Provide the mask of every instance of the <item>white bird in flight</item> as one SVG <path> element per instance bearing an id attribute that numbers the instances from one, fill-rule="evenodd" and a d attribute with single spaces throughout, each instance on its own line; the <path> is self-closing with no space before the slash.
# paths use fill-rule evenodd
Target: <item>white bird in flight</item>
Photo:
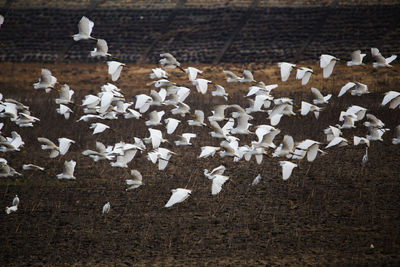
<path id="1" fill-rule="evenodd" d="M 57 82 L 57 81 L 56 77 L 52 76 L 52 74 L 50 70 L 46 69 L 42 69 L 41 73 L 41 77 L 40 77 L 38 82 L 33 84 L 35 90 L 36 89 L 44 89 L 46 93 L 50 92 L 54 87 Z"/>
<path id="2" fill-rule="evenodd" d="M 130 186 L 125 190 L 127 191 L 138 188 L 139 187 L 144 184 L 142 180 L 142 174 L 137 170 L 131 170 L 130 173 L 133 177 L 135 179 L 129 179 L 125 180 L 126 184 L 126 185 Z"/>
<path id="3" fill-rule="evenodd" d="M 362 60 L 363 62 L 363 58 L 367 55 L 365 54 L 361 54 L 361 50 L 356 50 L 352 52 L 351 55 L 352 60 L 351 61 L 347 61 L 347 66 L 356 66 L 363 65 Z"/>
<path id="4" fill-rule="evenodd" d="M 119 78 L 122 70 L 125 65 L 126 67 L 126 64 L 118 62 L 119 61 L 107 61 L 108 68 L 108 72 L 111 76 L 112 81 L 117 81 Z"/>
<path id="5" fill-rule="evenodd" d="M 93 57 L 99 56 L 103 57 L 110 56 L 112 55 L 108 53 L 108 47 L 107 42 L 103 39 L 99 39 L 97 40 L 96 49 L 95 47 L 93 51 L 90 51 L 90 56 Z"/>
<path id="6" fill-rule="evenodd" d="M 377 48 L 371 48 L 371 51 L 372 57 L 377 61 L 373 63 L 373 67 L 375 68 L 380 67 L 391 67 L 393 66 L 389 64 L 397 58 L 397 55 L 391 55 L 391 56 L 387 58 L 383 57 Z"/>
<path id="7" fill-rule="evenodd" d="M 88 39 L 96 39 L 90 36 L 93 28 L 94 26 L 94 22 L 88 19 L 87 17 L 83 16 L 79 22 L 78 25 L 78 30 L 79 30 L 78 34 L 73 35 L 73 39 L 76 41 Z"/>
<path id="8" fill-rule="evenodd" d="M 289 63 L 285 62 L 279 62 L 278 65 L 279 69 L 280 67 L 281 79 L 284 83 L 285 82 L 287 81 L 290 75 L 291 70 L 297 66 L 294 64 Z M 303 78 L 302 76 L 301 80 Z"/>
<path id="9" fill-rule="evenodd" d="M 294 168 L 298 165 L 289 161 L 280 161 L 280 165 L 282 168 L 282 176 L 283 180 L 287 180 L 291 175 Z"/>
<path id="10" fill-rule="evenodd" d="M 72 140 L 67 138 L 58 138 L 59 146 L 55 145 L 53 142 L 46 138 L 42 137 L 38 137 L 37 139 L 40 143 L 44 143 L 41 146 L 42 150 L 50 150 L 50 158 L 54 158 L 58 156 L 59 155 L 65 155 L 68 151 L 71 145 L 72 144 L 76 142 Z"/>
<path id="11" fill-rule="evenodd" d="M 164 207 L 168 208 L 178 203 L 180 203 L 187 199 L 190 195 L 191 195 L 192 191 L 188 189 L 178 188 L 177 189 L 173 189 L 171 190 L 172 194 L 170 198 Z"/>
<path id="12" fill-rule="evenodd" d="M 333 69 L 337 61 L 339 61 L 339 59 L 331 55 L 323 54 L 320 57 L 320 66 L 323 70 L 323 76 L 325 79 L 329 77 L 330 77 L 331 73 L 332 75 Z"/>
<path id="13" fill-rule="evenodd" d="M 64 164 L 63 173 L 55 175 L 59 179 L 71 179 L 75 180 L 76 178 L 74 175 L 75 165 L 76 167 L 76 161 L 72 160 L 68 161 L 65 161 Z"/>
<path id="14" fill-rule="evenodd" d="M 400 92 L 394 91 L 390 91 L 386 92 L 381 104 L 383 106 L 388 105 L 386 104 L 390 103 L 389 107 L 390 109 L 394 109 L 398 107 L 400 107 Z"/>

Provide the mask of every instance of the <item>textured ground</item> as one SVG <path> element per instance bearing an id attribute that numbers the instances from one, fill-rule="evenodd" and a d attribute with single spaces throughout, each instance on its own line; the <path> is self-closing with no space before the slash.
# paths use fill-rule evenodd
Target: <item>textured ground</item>
<path id="1" fill-rule="evenodd" d="M 165 146 L 178 154 L 164 171 L 159 171 L 142 155 L 138 155 L 128 166 L 142 172 L 146 185 L 130 192 L 125 192 L 124 179 L 128 178 L 127 171 L 113 168 L 106 162 L 94 163 L 80 153 L 85 149 L 94 147 L 95 139 L 109 145 L 119 141 L 132 142 L 134 136 L 142 138 L 148 135 L 142 120 L 130 120 L 106 121 L 116 132 L 105 132 L 96 137 L 92 137 L 88 124 L 76 121 L 82 113 L 80 106 L 74 107 L 74 115 L 67 121 L 56 113 L 55 92 L 47 94 L 33 90 L 32 85 L 38 78 L 42 67 L 49 68 L 61 83 L 68 83 L 75 92 L 74 101 L 79 105 L 84 95 L 98 92 L 100 86 L 109 81 L 105 64 L 26 64 L 4 63 L 0 65 L 0 89 L 5 98 L 14 98 L 29 106 L 34 115 L 41 119 L 34 128 L 22 129 L 6 120 L 2 131 L 7 137 L 13 129 L 19 132 L 26 144 L 22 152 L 0 153 L 19 172 L 23 163 L 33 163 L 46 167 L 46 172 L 24 172 L 22 177 L 0 179 L 0 207 L 7 207 L 16 193 L 21 197 L 20 209 L 10 216 L 0 212 L 0 261 L 2 266 L 45 265 L 101 266 L 106 265 L 165 266 L 200 265 L 302 265 L 306 264 L 363 265 L 398 265 L 400 261 L 399 210 L 400 192 L 399 147 L 391 144 L 392 132 L 385 134 L 383 142 L 373 142 L 369 150 L 370 159 L 365 169 L 360 164 L 365 148 L 351 145 L 327 150 L 328 154 L 317 158 L 312 164 L 302 160 L 288 181 L 282 181 L 278 160 L 266 157 L 260 166 L 255 161 L 234 163 L 231 158 L 218 157 L 199 160 L 200 146 L 218 144 L 208 136 L 209 128 L 194 129 L 183 124 L 178 127 L 176 134 L 195 130 L 199 136 L 193 140 L 194 146 L 189 148 L 176 147 L 172 144 Z M 323 129 L 338 122 L 340 111 L 353 104 L 364 106 L 392 129 L 400 123 L 400 113 L 379 105 L 386 90 L 397 90 L 398 68 L 373 70 L 371 66 L 348 68 L 339 63 L 330 79 L 323 81 L 317 64 L 303 62 L 317 72 L 306 87 L 301 87 L 293 77 L 286 83 L 280 83 L 276 65 L 222 65 L 215 67 L 207 65 L 194 65 L 204 70 L 204 76 L 225 86 L 232 97 L 228 102 L 248 106 L 244 96 L 248 86 L 241 84 L 233 85 L 224 83 L 222 69 L 229 69 L 240 73 L 245 67 L 253 70 L 255 79 L 280 85 L 272 95 L 292 97 L 298 106 L 302 100 L 311 101 L 310 86 L 335 94 L 330 104 L 317 120 L 311 116 L 303 117 L 284 117 L 278 126 L 282 131 L 275 143 L 280 142 L 284 134 L 291 134 L 297 142 L 309 138 L 324 142 Z M 136 94 L 150 91 L 148 74 L 156 65 L 128 65 L 117 83 L 129 102 Z M 54 140 L 60 136 L 69 137 L 77 142 L 64 157 L 49 160 L 36 140 L 39 135 Z M 224 163 L 232 180 L 226 183 L 218 196 L 210 196 L 210 182 L 202 174 L 204 168 L 213 168 Z M 368 84 L 372 93 L 361 97 L 346 95 L 341 98 L 335 97 L 343 84 L 354 79 Z M 192 91 L 187 101 L 192 110 L 201 109 L 208 115 L 212 106 L 225 101 Z M 184 202 L 169 209 L 163 208 L 170 195 L 170 189 L 184 187 L 194 190 L 192 196 Z M 70 159 L 77 160 L 76 181 L 58 181 L 54 176 L 61 172 L 63 162 Z M 359 123 L 357 129 L 343 131 L 346 138 L 367 133 L 366 128 Z M 171 80 L 193 88 L 179 71 L 171 71 Z M 254 125 L 269 123 L 264 114 L 255 114 Z M 111 211 L 106 218 L 100 213 L 106 201 L 111 201 Z M 259 172 L 264 177 L 256 188 L 248 185 Z M 249 143 L 254 137 L 241 137 L 241 144 Z M 176 136 L 167 136 L 172 143 Z"/>

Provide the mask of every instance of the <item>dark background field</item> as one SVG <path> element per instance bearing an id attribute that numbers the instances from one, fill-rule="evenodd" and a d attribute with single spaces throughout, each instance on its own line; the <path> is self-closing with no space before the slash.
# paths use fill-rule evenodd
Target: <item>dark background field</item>
<path id="1" fill-rule="evenodd" d="M 77 31 L 76 23 L 89 9 L 95 22 L 94 36 L 109 40 L 110 52 L 129 64 L 115 84 L 121 88 L 127 100 L 134 100 L 135 94 L 150 92 L 148 73 L 157 65 L 158 53 L 168 51 L 176 55 L 184 67 L 193 66 L 203 69 L 205 77 L 223 85 L 232 97 L 228 102 L 246 106 L 247 85 L 224 83 L 222 69 L 228 69 L 239 73 L 246 68 L 252 70 L 256 80 L 280 84 L 272 95 L 292 97 L 297 107 L 303 101 L 311 101 L 310 87 L 316 87 L 325 93 L 334 93 L 331 102 L 317 120 L 313 117 L 284 117 L 278 127 L 282 132 L 276 139 L 277 145 L 287 133 L 299 141 L 309 138 L 325 143 L 323 129 L 338 122 L 340 112 L 353 104 L 365 107 L 392 129 L 400 123 L 400 111 L 380 106 L 385 91 L 398 90 L 398 64 L 395 60 L 393 69 L 372 69 L 370 55 L 366 57 L 367 66 L 349 68 L 344 65 L 351 51 L 359 48 L 368 53 L 371 46 L 376 46 L 387 56 L 398 51 L 397 6 L 343 6 L 341 1 L 328 2 L 322 6 L 293 6 L 267 5 L 262 0 L 254 11 L 265 14 L 248 18 L 217 66 L 212 64 L 232 35 L 231 31 L 218 28 L 203 18 L 217 17 L 216 25 L 232 30 L 238 23 L 236 12 L 243 15 L 252 1 L 232 1 L 224 8 L 219 1 L 210 9 L 194 7 L 172 11 L 176 3 L 166 1 L 164 11 L 155 0 L 151 6 L 132 11 L 114 7 L 106 10 L 108 1 L 99 1 L 99 6 L 80 6 L 71 0 L 72 9 L 66 10 L 40 3 L 22 8 L 23 1 L 7 1 L 8 22 L 0 30 L 1 55 L 0 74 L 0 92 L 7 98 L 13 98 L 29 106 L 34 115 L 42 119 L 32 128 L 19 128 L 5 119 L 2 134 L 8 137 L 13 129 L 20 133 L 26 144 L 22 152 L 0 153 L 16 170 L 23 173 L 22 177 L 0 179 L 0 207 L 9 206 L 16 193 L 22 201 L 17 213 L 0 215 L 0 261 L 2 266 L 40 265 L 117 266 L 248 265 L 399 265 L 400 148 L 391 144 L 392 132 L 385 133 L 383 142 L 375 141 L 370 145 L 368 166 L 361 168 L 364 146 L 327 149 L 328 154 L 317 158 L 313 163 L 301 161 L 289 180 L 283 182 L 278 160 L 265 157 L 261 166 L 254 161 L 233 163 L 231 158 L 216 157 L 198 160 L 201 145 L 218 145 L 218 140 L 209 139 L 209 128 L 194 129 L 183 123 L 177 128 L 176 134 L 195 130 L 198 135 L 192 147 L 164 146 L 178 153 L 165 171 L 159 171 L 146 158 L 146 153 L 140 154 L 129 164 L 130 169 L 139 169 L 146 185 L 127 193 L 124 182 L 129 176 L 126 170 L 112 168 L 106 161 L 95 163 L 81 154 L 84 149 L 94 148 L 96 139 L 110 145 L 120 141 L 133 142 L 133 136 L 142 138 L 149 135 L 142 120 L 127 120 L 105 121 L 118 132 L 105 132 L 93 138 L 88 123 L 75 122 L 83 113 L 77 105 L 68 122 L 55 112 L 57 92 L 47 94 L 32 89 L 43 67 L 49 68 L 61 83 L 68 83 L 75 93 L 73 98 L 78 106 L 86 94 L 99 92 L 99 87 L 110 81 L 105 63 L 100 61 L 88 63 L 87 55 L 94 45 L 89 42 L 72 43 L 69 36 Z M 305 88 L 292 76 L 287 83 L 280 82 L 278 68 L 269 62 L 297 60 L 299 65 L 311 66 L 316 72 Z M 200 108 L 209 116 L 212 106 L 225 102 L 207 95 L 199 95 L 179 71 L 173 70 L 170 79 L 193 89 L 187 101 L 193 111 Z M 65 156 L 50 160 L 35 139 L 40 136 L 55 140 L 63 135 L 76 141 Z M 210 196 L 211 182 L 203 176 L 203 168 L 210 169 L 224 163 L 231 181 L 227 182 L 218 196 Z M 319 53 L 331 53 L 342 58 L 329 79 L 323 80 L 317 61 Z M 342 86 L 350 81 L 360 81 L 368 85 L 372 93 L 359 97 L 349 96 L 335 97 Z M 179 187 L 193 189 L 192 197 L 169 209 L 163 208 L 170 196 L 170 190 Z M 77 160 L 76 181 L 58 181 L 54 176 L 62 171 L 63 161 L 72 159 Z M 201 22 L 210 26 L 216 37 L 203 30 L 189 32 L 174 30 L 189 23 L 178 24 L 179 15 L 199 22 L 189 27 L 197 30 Z M 173 12 L 177 15 L 163 32 L 152 23 Z M 364 136 L 368 130 L 358 121 L 356 130 L 344 130 L 344 137 L 352 140 L 353 135 Z M 27 172 L 21 170 L 24 163 L 34 163 L 46 168 L 46 172 Z M 252 124 L 269 124 L 264 114 L 256 113 Z M 133 18 L 139 14 L 150 14 L 151 22 L 134 22 Z M 148 44 L 153 45 L 143 65 L 137 62 Z M 106 201 L 111 201 L 111 210 L 106 219 L 100 211 Z M 259 172 L 263 178 L 257 188 L 249 185 Z M 321 27 L 318 22 L 324 12 L 334 10 Z M 257 30 L 250 26 L 253 19 L 264 19 Z M 263 32 L 271 35 L 270 42 L 277 42 L 275 48 L 263 39 Z M 249 144 L 254 137 L 241 137 L 241 144 Z M 141 29 L 142 24 L 154 27 L 154 32 Z M 298 25 L 308 17 L 314 24 Z M 124 29 L 117 20 L 130 20 Z M 140 31 L 158 41 L 152 44 Z M 289 30 L 291 22 L 302 30 Z M 18 37 L 17 32 L 25 32 L 26 39 Z M 321 39 L 319 35 L 325 34 L 332 26 L 331 33 Z M 298 35 L 282 34 L 283 29 Z M 338 34 L 334 27 L 342 29 L 343 35 Z M 171 144 L 177 137 L 168 135 Z M 370 25 L 361 30 L 356 25 Z M 260 43 L 266 44 L 264 50 L 258 47 Z M 371 14 L 363 21 L 363 14 Z M 197 50 L 197 57 L 189 55 Z M 235 19 L 226 19 L 222 14 Z M 105 15 L 109 20 L 101 20 Z"/>

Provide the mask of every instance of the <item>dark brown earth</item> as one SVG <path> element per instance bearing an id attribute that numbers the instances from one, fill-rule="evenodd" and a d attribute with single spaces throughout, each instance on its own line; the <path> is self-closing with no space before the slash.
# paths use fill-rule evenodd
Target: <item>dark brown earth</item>
<path id="1" fill-rule="evenodd" d="M 96 139 L 108 145 L 119 141 L 132 142 L 134 136 L 142 138 L 149 135 L 142 120 L 126 120 L 106 121 L 116 132 L 107 131 L 93 137 L 87 123 L 75 121 L 83 114 L 79 106 L 84 95 L 99 92 L 99 87 L 109 81 L 105 64 L 2 64 L 0 66 L 0 90 L 5 98 L 14 98 L 29 106 L 33 114 L 41 119 L 33 128 L 19 128 L 8 120 L 1 119 L 5 124 L 1 134 L 8 137 L 14 129 L 21 135 L 26 144 L 22 152 L 0 153 L 23 176 L 0 179 L 0 207 L 9 206 L 16 193 L 21 200 L 18 212 L 8 215 L 0 212 L 0 266 L 55 266 L 62 265 L 85 266 L 102 266 L 117 265 L 152 266 L 228 265 L 232 266 L 297 265 L 398 265 L 400 261 L 399 211 L 400 191 L 399 147 L 391 144 L 392 131 L 385 134 L 383 142 L 373 141 L 369 150 L 369 160 L 365 168 L 360 168 L 364 147 L 351 145 L 341 148 L 326 149 L 327 155 L 318 157 L 312 164 L 303 159 L 287 181 L 282 180 L 278 159 L 265 156 L 261 166 L 253 160 L 233 163 L 231 158 L 219 158 L 197 159 L 201 146 L 219 144 L 208 135 L 209 128 L 194 129 L 182 122 L 175 133 L 194 131 L 198 134 L 193 147 L 176 147 L 173 143 L 175 136 L 166 136 L 172 144 L 162 145 L 177 153 L 165 171 L 157 171 L 155 166 L 146 159 L 146 153 L 138 154 L 128 167 L 141 171 L 145 185 L 126 193 L 124 182 L 129 176 L 126 170 L 113 168 L 105 161 L 95 163 L 81 154 L 84 149 L 94 148 Z M 348 68 L 339 63 L 332 77 L 323 81 L 318 65 L 304 62 L 317 72 L 306 87 L 301 87 L 292 75 L 288 84 L 278 81 L 279 73 L 276 66 L 232 65 L 211 66 L 207 65 L 192 65 L 205 70 L 204 76 L 223 85 L 232 96 L 227 102 L 248 106 L 244 97 L 248 86 L 243 84 L 230 85 L 223 81 L 222 69 L 228 69 L 240 72 L 245 68 L 253 69 L 256 80 L 280 84 L 272 95 L 292 97 L 299 107 L 301 100 L 311 101 L 310 87 L 315 86 L 325 93 L 331 92 L 335 95 L 318 120 L 310 115 L 306 117 L 283 117 L 278 127 L 282 131 L 274 143 L 279 144 L 284 134 L 291 134 L 297 142 L 309 138 L 325 143 L 323 129 L 338 122 L 340 112 L 353 104 L 361 105 L 379 118 L 391 129 L 400 123 L 400 111 L 380 106 L 385 91 L 398 90 L 398 68 L 373 70 L 371 66 Z M 49 68 L 61 83 L 68 83 L 75 92 L 74 114 L 68 121 L 55 112 L 57 92 L 35 91 L 32 86 L 39 76 L 41 67 Z M 116 84 L 123 90 L 127 101 L 132 100 L 137 93 L 150 93 L 148 73 L 157 65 L 129 65 Z M 65 156 L 50 160 L 35 139 L 41 135 L 55 141 L 61 135 L 77 141 Z M 187 101 L 192 110 L 203 109 L 208 116 L 212 106 L 225 101 L 198 94 L 181 73 L 173 70 L 170 79 L 193 89 Z M 217 196 L 211 196 L 211 182 L 203 176 L 203 168 L 211 169 L 221 164 L 227 167 L 226 173 L 231 179 Z M 368 84 L 372 93 L 358 97 L 347 95 L 337 99 L 338 90 L 348 81 L 360 81 Z M 193 195 L 184 202 L 167 209 L 163 207 L 170 197 L 170 190 L 178 187 L 191 189 Z M 75 181 L 58 181 L 54 175 L 62 172 L 63 161 L 76 159 Z M 343 131 L 346 138 L 352 141 L 353 135 L 366 136 L 367 130 L 359 121 L 356 129 Z M 35 163 L 47 169 L 43 172 L 22 171 L 22 165 L 26 163 Z M 257 113 L 252 123 L 256 125 L 269 123 L 265 114 Z M 108 200 L 112 204 L 109 216 L 103 216 L 101 209 Z M 261 183 L 254 188 L 249 185 L 259 172 L 262 176 Z M 254 137 L 241 137 L 240 145 L 249 144 Z"/>

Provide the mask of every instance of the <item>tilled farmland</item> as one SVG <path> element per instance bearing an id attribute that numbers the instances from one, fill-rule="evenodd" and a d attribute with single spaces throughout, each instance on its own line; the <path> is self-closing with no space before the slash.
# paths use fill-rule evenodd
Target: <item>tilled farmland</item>
<path id="1" fill-rule="evenodd" d="M 283 180 L 278 158 L 270 157 L 274 149 L 269 149 L 260 165 L 253 159 L 234 162 L 232 157 L 219 157 L 198 158 L 204 145 L 218 146 L 221 140 L 211 137 L 209 125 L 202 127 L 188 126 L 189 113 L 183 117 L 171 114 L 172 106 L 153 106 L 138 119 L 95 120 L 106 124 L 113 129 L 92 136 L 91 122 L 76 121 L 83 115 L 82 101 L 86 95 L 100 93 L 100 87 L 110 81 L 105 63 L 76 63 L 47 64 L 43 63 L 2 63 L 0 69 L 0 85 L 3 99 L 14 99 L 29 107 L 31 114 L 40 119 L 31 127 L 19 127 L 9 119 L 3 118 L 2 136 L 10 136 L 12 131 L 18 132 L 25 144 L 20 150 L 0 154 L 21 176 L 5 177 L 0 179 L 0 206 L 9 207 L 14 196 L 18 195 L 20 199 L 18 210 L 10 214 L 2 213 L 0 223 L 3 230 L 0 236 L 2 266 L 45 265 L 103 266 L 116 265 L 154 266 L 223 265 L 335 265 L 397 265 L 399 261 L 399 198 L 400 194 L 399 146 L 391 144 L 395 127 L 400 124 L 400 113 L 381 104 L 386 91 L 397 91 L 398 67 L 373 69 L 371 65 L 348 67 L 338 62 L 330 79 L 323 79 L 318 65 L 312 62 L 297 64 L 311 67 L 315 70 L 308 85 L 301 86 L 300 81 L 291 76 L 288 82 L 281 82 L 279 68 L 275 65 L 259 65 L 225 64 L 216 66 L 192 64 L 182 64 L 184 68 L 193 66 L 203 70 L 203 77 L 223 86 L 229 95 L 227 99 L 211 96 L 211 84 L 206 94 L 200 94 L 187 79 L 187 75 L 177 69 L 168 70 L 169 80 L 190 89 L 190 94 L 185 101 L 193 115 L 194 110 L 202 110 L 209 117 L 214 106 L 221 104 L 248 106 L 247 94 L 250 83 L 226 83 L 223 69 L 238 73 L 251 68 L 255 80 L 279 84 L 271 93 L 275 98 L 284 97 L 292 98 L 296 116 L 284 116 L 276 127 L 282 131 L 273 141 L 278 146 L 284 135 L 291 135 L 297 143 L 308 138 L 322 143 L 320 148 L 326 152 L 310 163 L 306 159 L 295 161 L 298 165 L 288 180 Z M 128 168 L 115 168 L 106 160 L 95 162 L 81 153 L 85 150 L 94 148 L 97 140 L 109 146 L 121 141 L 133 144 L 135 136 L 142 139 L 150 135 L 145 124 L 152 110 L 165 110 L 164 118 L 174 118 L 182 120 L 174 133 L 167 136 L 164 124 L 152 127 L 160 130 L 169 142 L 160 145 L 176 153 L 171 158 L 166 169 L 161 171 L 146 158 L 153 149 L 149 144 L 128 164 Z M 363 124 L 366 120 L 356 122 L 356 128 L 342 129 L 343 135 L 349 142 L 348 146 L 324 149 L 327 143 L 323 130 L 330 125 L 340 124 L 339 113 L 353 105 L 363 106 L 384 123 L 389 130 L 383 136 L 383 141 L 371 141 L 368 161 L 363 167 L 361 163 L 365 150 L 365 145 L 353 146 L 353 136 L 365 136 L 369 131 Z M 137 94 L 148 94 L 154 89 L 148 74 L 159 65 L 143 65 L 127 64 L 116 84 L 127 101 L 135 103 Z M 60 84 L 67 83 L 74 91 L 71 117 L 66 119 L 56 112 L 59 92 L 52 90 L 48 93 L 32 88 L 40 76 L 41 68 L 49 68 Z M 316 87 L 324 94 L 334 94 L 317 119 L 311 114 L 300 116 L 300 101 L 312 102 L 311 87 Z M 75 141 L 65 155 L 50 159 L 48 152 L 42 150 L 37 137 L 45 137 L 54 141 L 63 136 Z M 211 181 L 204 176 L 204 169 L 210 170 L 222 164 L 226 167 L 225 173 L 229 178 L 218 195 L 211 195 Z M 337 97 L 341 87 L 349 81 L 361 81 L 368 85 L 370 93 L 361 96 L 345 95 Z M 168 208 L 164 208 L 174 188 L 188 188 L 193 193 L 183 202 Z M 75 180 L 58 180 L 55 175 L 62 172 L 65 160 L 76 160 Z M 144 185 L 127 192 L 125 180 L 131 178 L 129 172 L 132 168 L 141 171 Z M 193 146 L 176 146 L 177 135 L 192 131 L 198 135 L 191 141 Z M 256 125 L 269 124 L 267 112 L 254 112 L 250 130 L 254 133 Z M 22 165 L 29 163 L 45 167 L 44 171 L 22 171 Z M 238 135 L 241 146 L 257 139 L 254 134 Z M 101 210 L 107 201 L 111 204 L 110 212 L 104 215 Z M 251 182 L 259 173 L 262 178 L 258 185 L 252 187 Z M 227 118 L 233 110 L 226 109 Z"/>

